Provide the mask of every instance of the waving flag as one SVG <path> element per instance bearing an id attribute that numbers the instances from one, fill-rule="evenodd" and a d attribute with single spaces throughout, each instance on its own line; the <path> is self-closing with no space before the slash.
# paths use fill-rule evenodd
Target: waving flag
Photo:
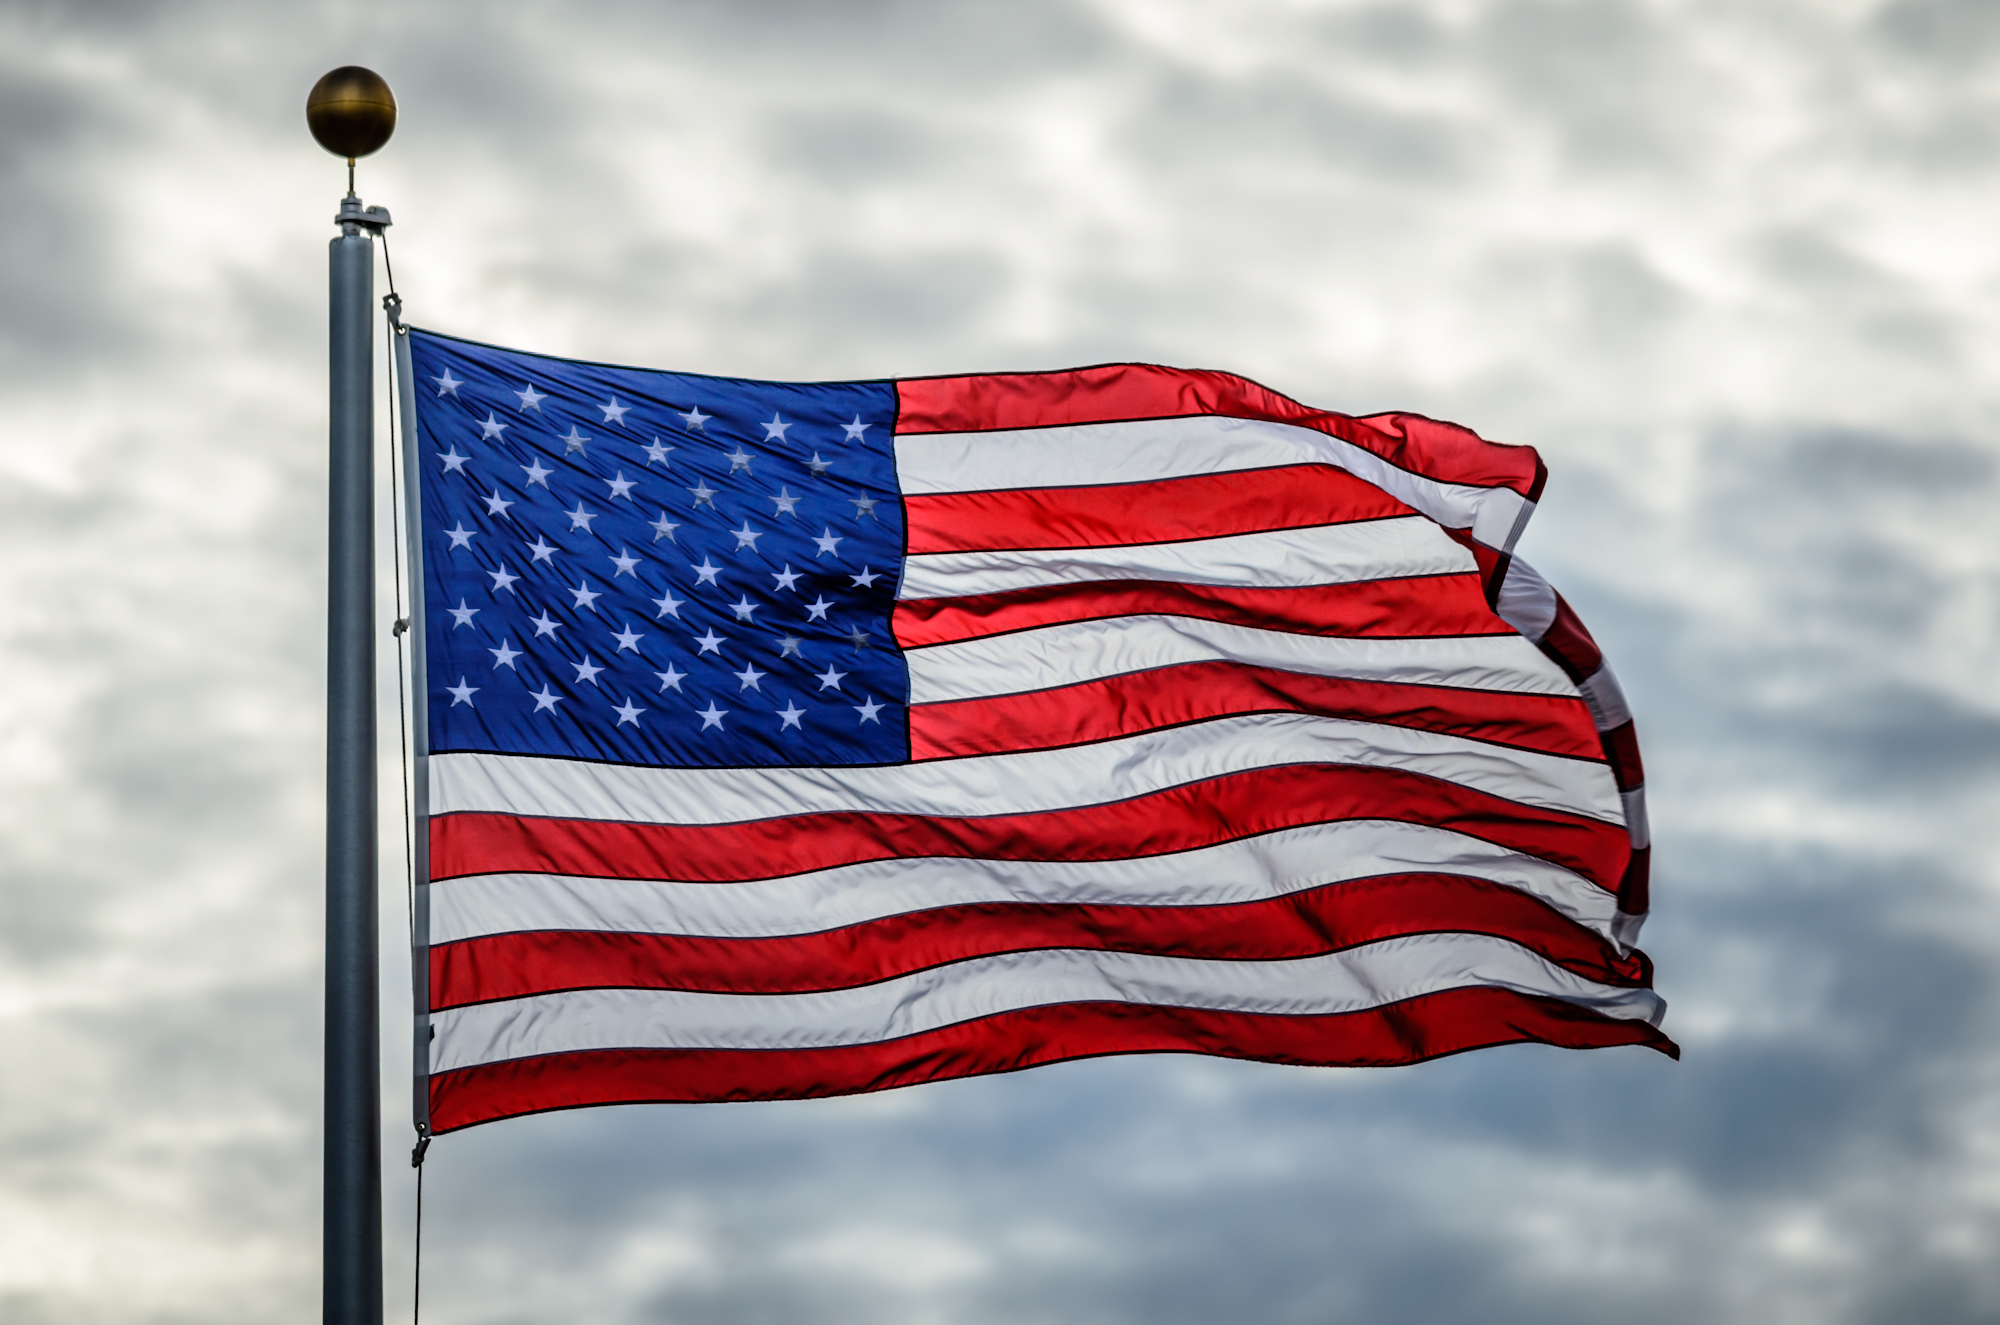
<path id="1" fill-rule="evenodd" d="M 820 384 L 744 381 L 574 363 L 416 332 L 429 791 L 429 1099 L 434 1132 L 528 1112 L 618 1102 L 791 1098 L 856 1092 L 1115 1052 L 1180 1051 L 1314 1065 L 1390 1065 L 1503 1042 L 1673 1047 L 1635 934 L 1645 911 L 1646 832 L 1634 729 L 1615 682 L 1569 607 L 1510 553 L 1542 486 L 1537 456 L 1422 417 L 1319 412 L 1231 375 L 1122 364 L 1052 373 Z"/>

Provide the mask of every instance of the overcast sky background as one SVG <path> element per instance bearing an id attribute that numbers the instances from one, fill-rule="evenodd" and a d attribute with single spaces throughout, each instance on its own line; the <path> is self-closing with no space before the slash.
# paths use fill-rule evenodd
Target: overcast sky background
<path id="1" fill-rule="evenodd" d="M 363 62 L 389 78 L 403 108 L 397 139 L 360 171 L 364 198 L 391 207 L 397 280 L 419 325 L 535 351 L 782 380 L 1055 367 L 1126 357 L 1235 370 L 1324 408 L 1419 411 L 1540 448 L 1554 475 L 1522 550 L 1578 605 L 1621 674 L 1641 724 L 1657 848 L 1650 949 L 1685 1057 L 1510 1047 L 1389 1072 L 1314 1071 L 1171 1057 L 1101 1060 L 839 1102 L 593 1110 L 503 1123 L 440 1139 L 427 1167 L 426 1319 L 447 1323 L 1126 1322 L 1962 1322 L 2000 1320 L 2000 698 L 2000 6 L 1981 0 L 1012 1 L 987 3 L 0 3 L 0 1299 L 16 1325 L 312 1319 L 317 1307 L 326 241 L 345 172 L 306 136 L 303 97 L 326 68 Z M 408 1311 L 411 1184 L 399 1020 L 385 1043 L 391 1319 Z M 404 996 L 396 856 L 385 872 L 385 1002 Z"/>

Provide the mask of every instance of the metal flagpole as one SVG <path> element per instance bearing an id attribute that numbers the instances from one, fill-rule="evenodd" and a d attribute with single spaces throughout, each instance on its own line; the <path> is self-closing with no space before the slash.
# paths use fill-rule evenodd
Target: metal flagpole
<path id="1" fill-rule="evenodd" d="M 373 235 L 390 222 L 384 208 L 365 208 L 353 191 L 353 161 L 381 147 L 394 129 L 394 103 L 386 85 L 370 71 L 347 66 L 322 77 L 308 98 L 308 123 L 321 145 L 349 160 L 349 190 L 335 218 L 340 232 L 330 243 L 330 407 L 326 880 L 326 968 L 323 1193 L 323 1321 L 330 1325 L 381 1325 L 383 1293 L 377 954 L 378 926 L 374 652 L 372 287 Z"/>

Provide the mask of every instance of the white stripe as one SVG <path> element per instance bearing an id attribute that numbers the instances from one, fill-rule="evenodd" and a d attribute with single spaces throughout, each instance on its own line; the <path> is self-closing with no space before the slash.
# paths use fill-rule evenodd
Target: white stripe
<path id="1" fill-rule="evenodd" d="M 1500 987 L 1577 1003 L 1614 1018 L 1659 1022 L 1665 1005 L 1654 992 L 1598 985 L 1508 941 L 1482 935 L 1450 933 L 1407 936 L 1317 957 L 1282 961 L 1216 961 L 1080 949 L 1047 949 L 970 959 L 857 988 L 788 995 L 745 995 L 621 989 L 577 991 L 476 1005 L 432 1014 L 439 1033 L 431 1054 L 433 1072 L 552 1053 L 625 1048 L 803 1049 L 876 1043 L 1024 1008 L 1074 1003 L 1107 1002 L 1297 1016 L 1351 1013 L 1457 987 Z"/>
<path id="2" fill-rule="evenodd" d="M 1360 680 L 1448 686 L 1499 692 L 1576 696 L 1576 686 L 1533 645 L 1516 634 L 1399 640 L 1322 636 L 1259 629 L 1198 618 L 1146 615 L 1056 625 L 906 651 L 912 705 L 1051 689 L 1134 672 L 1198 662 L 1227 661 L 1300 673 Z"/>
<path id="3" fill-rule="evenodd" d="M 1475 572 L 1478 564 L 1470 552 L 1421 515 L 1166 543 L 1068 549 L 1006 550 L 914 555 L 906 557 L 900 599 L 946 598 L 1008 591 L 1045 585 L 1133 580 L 1264 588 L 1316 586 L 1409 576 Z"/>
<path id="4" fill-rule="evenodd" d="M 897 435 L 895 445 L 898 479 L 905 494 L 924 494 L 1118 484 L 1300 464 L 1328 464 L 1342 468 L 1451 528 L 1468 528 L 1481 543 L 1509 552 L 1534 504 L 1513 490 L 1446 483 L 1401 470 L 1371 451 L 1314 429 L 1267 421 L 1204 415 L 1180 418 L 1091 424 L 1026 430 Z"/>
<path id="5" fill-rule="evenodd" d="M 756 938 L 815 933 L 933 908 L 992 903 L 1142 906 L 1211 906 L 1263 901 L 1322 886 L 1391 873 L 1445 873 L 1479 878 L 1538 898 L 1578 924 L 1611 939 L 1617 899 L 1605 889 L 1558 865 L 1450 830 L 1389 820 L 1356 820 L 1306 826 L 1175 854 L 1098 862 L 1049 862 L 926 857 L 872 861 L 777 878 L 727 883 L 592 878 L 521 873 L 461 877 L 432 884 L 432 941 L 442 943 L 495 934 L 553 930 Z"/>
<path id="6" fill-rule="evenodd" d="M 1601 732 L 1610 731 L 1632 719 L 1628 703 L 1614 674 L 1608 665 L 1600 665 L 1599 669 L 1584 680 L 1578 688 L 1591 710 L 1595 726 Z"/>
<path id="7" fill-rule="evenodd" d="M 1554 622 L 1558 609 L 1557 597 L 1552 587 L 1532 566 L 1517 557 L 1510 561 L 1495 604 L 1496 613 L 1530 640 L 1540 641 Z"/>
<path id="8" fill-rule="evenodd" d="M 953 817 L 976 817 L 1061 810 L 1119 800 L 1243 771 L 1311 762 L 1403 769 L 1534 806 L 1625 824 L 1616 789 L 1607 766 L 1402 727 L 1303 714 L 1257 714 L 1237 716 L 1080 746 L 899 765 L 700 769 L 635 767 L 523 756 L 460 752 L 431 756 L 432 815 L 475 812 L 649 823 L 722 824 L 826 812 L 871 812 Z"/>
<path id="9" fill-rule="evenodd" d="M 1621 793 L 1621 802 L 1633 850 L 1647 849 L 1650 844 L 1650 830 L 1643 785 Z"/>

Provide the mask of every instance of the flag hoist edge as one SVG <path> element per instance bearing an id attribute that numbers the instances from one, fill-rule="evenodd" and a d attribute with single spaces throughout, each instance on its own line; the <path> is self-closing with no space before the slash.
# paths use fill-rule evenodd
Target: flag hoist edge
<path id="1" fill-rule="evenodd" d="M 1637 935 L 1647 909 L 1648 839 L 1635 726 L 1615 679 L 1569 604 L 1511 553 L 1545 480 L 1537 453 L 1420 416 L 1316 411 L 1235 375 L 1127 363 L 1056 372 L 817 384 L 756 382 L 577 363 L 413 331 L 428 706 L 429 1124 L 437 1133 L 527 1112 L 621 1102 L 795 1098 L 857 1092 L 1103 1054 L 1174 1051 L 1313 1065 L 1390 1065 L 1519 1040 L 1582 1048 L 1639 1043 L 1676 1055 Z"/>

